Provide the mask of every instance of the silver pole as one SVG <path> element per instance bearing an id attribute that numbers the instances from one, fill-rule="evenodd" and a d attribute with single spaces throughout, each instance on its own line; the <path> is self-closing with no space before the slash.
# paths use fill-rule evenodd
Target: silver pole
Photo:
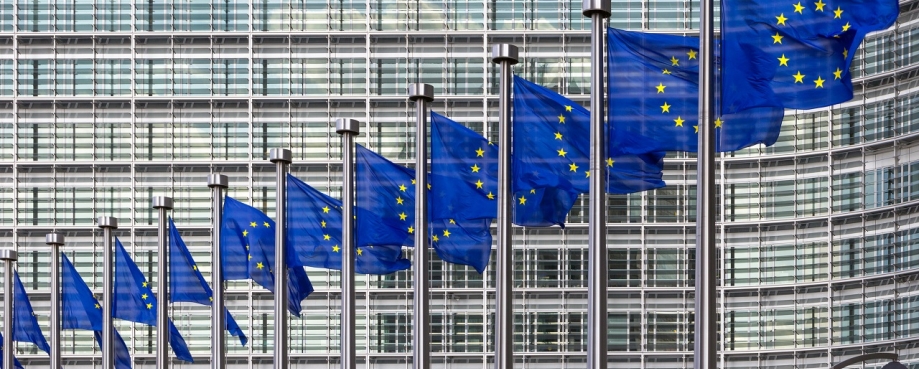
<path id="1" fill-rule="evenodd" d="M 169 365 L 169 350 L 168 307 L 169 298 L 168 291 L 169 245 L 168 238 L 167 211 L 173 210 L 173 201 L 172 197 L 158 196 L 152 198 L 152 207 L 158 210 L 158 254 L 157 277 L 157 310 L 156 321 L 157 325 L 156 330 L 156 361 L 158 369 L 167 369 Z"/>
<path id="2" fill-rule="evenodd" d="M 113 304 L 114 270 L 113 230 L 118 228 L 117 218 L 104 216 L 97 219 L 97 226 L 103 229 L 104 246 L 103 255 L 103 315 L 102 354 L 102 369 L 115 369 L 113 312 L 112 309 Z"/>
<path id="3" fill-rule="evenodd" d="M 427 103 L 433 101 L 433 86 L 428 84 L 416 83 L 409 86 L 409 99 L 415 102 L 416 114 L 416 162 L 415 175 L 416 179 L 415 194 L 414 273 L 414 307 L 413 338 L 413 360 L 415 369 L 430 369 L 430 343 L 428 339 L 430 330 L 429 303 L 429 287 L 430 283 L 429 272 L 428 224 L 427 186 L 428 182 L 427 174 L 428 164 L 427 141 L 428 134 L 427 123 L 428 112 Z"/>
<path id="4" fill-rule="evenodd" d="M 212 221 L 212 230 L 211 234 L 212 252 L 211 264 L 212 268 L 211 283 L 213 289 L 211 340 L 211 369 L 225 369 L 226 365 L 225 355 L 226 345 L 225 329 L 226 325 L 223 276 L 221 248 L 219 246 L 221 234 L 220 230 L 222 219 L 222 208 L 223 192 L 228 186 L 228 176 L 217 174 L 210 174 L 207 178 L 207 184 L 211 191 Z"/>
<path id="5" fill-rule="evenodd" d="M 514 199 L 509 180 L 511 159 L 511 114 L 512 66 L 518 62 L 518 49 L 515 45 L 505 44 L 492 45 L 492 61 L 500 65 L 498 145 L 498 180 L 497 199 L 498 203 L 497 224 L 496 290 L 495 361 L 495 369 L 508 369 L 514 367 L 513 298 L 513 262 L 512 219 L 511 212 Z"/>
<path id="6" fill-rule="evenodd" d="M 47 245 L 51 246 L 51 317 L 50 321 L 51 339 L 51 347 L 50 360 L 51 368 L 61 368 L 61 358 L 60 354 L 61 342 L 61 338 L 60 334 L 61 328 L 61 306 L 60 269 L 60 247 L 65 243 L 65 239 L 64 235 L 57 233 L 47 233 L 45 239 Z"/>
<path id="7" fill-rule="evenodd" d="M 716 265 L 715 222 L 716 217 L 715 206 L 716 197 L 715 184 L 714 93 L 714 1 L 702 1 L 700 13 L 700 38 L 699 123 L 697 167 L 697 232 L 695 283 L 695 319 L 694 368 L 699 369 L 713 369 L 717 367 L 716 305 L 717 301 L 716 290 L 717 269 Z"/>
<path id="8" fill-rule="evenodd" d="M 341 339 L 340 352 L 342 369 L 356 369 L 355 332 L 355 279 L 354 274 L 355 262 L 354 258 L 355 248 L 353 214 L 353 209 L 355 194 L 354 137 L 359 134 L 359 124 L 358 120 L 338 118 L 336 122 L 336 132 L 342 136 L 342 202 L 342 257 L 341 282 L 342 286 Z"/>
<path id="9" fill-rule="evenodd" d="M 274 286 L 275 294 L 274 315 L 275 319 L 274 332 L 275 341 L 274 352 L 274 368 L 279 369 L 286 369 L 288 365 L 288 321 L 287 308 L 288 292 L 287 251 L 285 235 L 286 217 L 286 178 L 292 158 L 292 152 L 287 149 L 271 149 L 269 153 L 269 160 L 276 165 L 276 219 L 275 234 L 276 240 L 275 245 Z"/>
<path id="10" fill-rule="evenodd" d="M 605 109 L 604 94 L 604 19 L 610 16 L 611 5 L 609 0 L 583 0 L 582 14 L 591 18 L 591 93 L 590 116 L 590 156 L 589 163 L 590 171 L 595 174 L 590 177 L 589 186 L 589 217 L 588 306 L 587 369 L 607 369 L 608 332 L 607 304 L 608 294 L 608 254 L 606 240 L 606 216 L 605 161 L 607 155 L 604 127 Z"/>
<path id="11" fill-rule="evenodd" d="M 13 368 L 15 348 L 13 346 L 13 305 L 14 301 L 13 282 L 13 263 L 17 261 L 18 255 L 16 251 L 11 249 L 4 249 L 0 251 L 0 260 L 2 260 L 4 265 L 3 288 L 5 300 L 3 310 L 3 368 Z"/>

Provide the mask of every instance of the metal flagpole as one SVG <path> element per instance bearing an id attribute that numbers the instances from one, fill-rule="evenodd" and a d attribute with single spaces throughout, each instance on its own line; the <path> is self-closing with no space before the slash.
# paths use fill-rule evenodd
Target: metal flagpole
<path id="1" fill-rule="evenodd" d="M 583 0 L 582 14 L 591 18 L 591 87 L 590 120 L 590 156 L 589 163 L 590 171 L 596 174 L 590 177 L 589 188 L 588 317 L 587 369 L 607 369 L 608 331 L 607 305 L 608 293 L 608 255 L 606 239 L 606 203 L 605 173 L 606 169 L 604 164 L 607 157 L 604 120 L 605 116 L 604 85 L 604 43 L 603 20 L 610 16 L 611 5 L 609 0 Z"/>
<path id="2" fill-rule="evenodd" d="M 338 118 L 336 122 L 336 132 L 342 136 L 342 194 L 342 255 L 341 282 L 342 286 L 341 339 L 340 352 L 342 369 L 355 369 L 356 365 L 355 340 L 355 290 L 354 273 L 355 263 L 354 259 L 355 251 L 353 208 L 355 195 L 354 137 L 359 134 L 359 124 L 358 120 Z"/>
<path id="3" fill-rule="evenodd" d="M 157 277 L 157 286 L 156 345 L 156 361 L 158 369 L 167 369 L 169 365 L 169 351 L 168 306 L 169 299 L 168 290 L 169 245 L 168 238 L 167 211 L 173 210 L 173 200 L 171 197 L 157 196 L 152 198 L 152 207 L 158 210 L 158 254 Z"/>
<path id="4" fill-rule="evenodd" d="M 61 368 L 61 359 L 60 355 L 61 341 L 61 299 L 60 276 L 60 248 L 65 242 L 65 238 L 62 234 L 56 233 L 48 233 L 45 238 L 46 242 L 51 248 L 51 318 L 50 316 L 51 344 L 50 363 L 51 368 Z"/>
<path id="5" fill-rule="evenodd" d="M 115 369 L 113 313 L 112 308 L 113 304 L 114 272 L 114 251 L 113 230 L 118 228 L 117 218 L 104 216 L 97 219 L 97 226 L 103 229 L 104 246 L 103 255 L 103 316 L 102 349 L 102 369 Z"/>
<path id="6" fill-rule="evenodd" d="M 427 125 L 427 103 L 433 101 L 433 86 L 428 84 L 416 83 L 409 86 L 408 92 L 410 100 L 415 101 L 416 113 L 416 164 L 415 171 L 416 183 L 415 190 L 414 275 L 414 287 L 413 360 L 415 369 L 430 369 L 430 343 L 428 339 L 430 330 L 429 303 L 429 263 L 428 232 L 427 175 L 428 162 L 427 143 L 428 132 Z"/>
<path id="7" fill-rule="evenodd" d="M 274 332 L 275 339 L 274 354 L 274 369 L 286 369 L 288 365 L 288 318 L 287 314 L 288 286 L 286 232 L 286 202 L 287 196 L 286 185 L 287 175 L 292 158 L 291 150 L 285 149 L 271 149 L 269 153 L 270 161 L 276 164 L 276 204 L 275 249 L 274 282 L 275 296 L 274 315 L 275 319 Z"/>
<path id="8" fill-rule="evenodd" d="M 212 256 L 211 263 L 212 267 L 211 284 L 213 288 L 211 339 L 211 369 L 225 369 L 226 365 L 225 354 L 226 346 L 225 329 L 226 325 L 223 276 L 221 249 L 219 246 L 221 233 L 220 229 L 221 225 L 223 212 L 222 203 L 224 190 L 228 187 L 228 176 L 217 174 L 210 174 L 207 178 L 207 184 L 211 191 L 212 221 L 211 239 L 212 247 Z"/>
<path id="9" fill-rule="evenodd" d="M 716 306 L 717 301 L 716 288 L 716 269 L 715 218 L 715 172 L 714 93 L 714 8 L 714 0 L 702 1 L 700 13 L 700 41 L 699 120 L 697 170 L 696 268 L 695 273 L 695 319 L 694 368 L 699 369 L 715 369 L 717 365 Z"/>
<path id="10" fill-rule="evenodd" d="M 13 263 L 17 261 L 18 255 L 16 251 L 11 249 L 0 250 L 0 260 L 2 260 L 4 265 L 3 287 L 5 302 L 4 300 L 3 315 L 3 356 L 2 358 L 3 368 L 13 368 L 15 350 L 13 346 L 13 305 L 14 301 L 13 284 Z"/>
<path id="11" fill-rule="evenodd" d="M 496 294 L 495 351 L 495 369 L 509 369 L 514 367 L 513 298 L 513 265 L 512 218 L 511 212 L 513 201 L 513 195 L 509 179 L 510 175 L 511 131 L 511 91 L 512 75 L 511 66 L 518 62 L 518 49 L 515 45 L 505 44 L 492 45 L 492 62 L 499 64 L 500 70 L 499 95 L 498 181 L 497 198 L 498 203 L 497 222 Z"/>

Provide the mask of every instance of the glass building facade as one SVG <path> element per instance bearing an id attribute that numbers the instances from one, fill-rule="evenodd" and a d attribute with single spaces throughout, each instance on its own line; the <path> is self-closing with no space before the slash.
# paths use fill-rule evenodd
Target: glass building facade
<path id="1" fill-rule="evenodd" d="M 433 109 L 495 139 L 497 135 L 497 69 L 488 56 L 491 43 L 513 43 L 522 51 L 514 72 L 585 103 L 589 100 L 589 33 L 580 0 L 8 0 L 0 2 L 0 245 L 20 252 L 18 269 L 46 335 L 49 323 L 49 251 L 43 235 L 54 230 L 67 236 L 65 250 L 91 288 L 102 293 L 102 235 L 94 223 L 97 216 L 116 216 L 121 227 L 115 232 L 150 280 L 155 282 L 156 216 L 150 198 L 163 195 L 175 198 L 174 219 L 207 278 L 210 271 L 210 207 L 206 176 L 212 172 L 229 176 L 229 195 L 274 215 L 274 166 L 266 159 L 270 148 L 291 148 L 294 158 L 292 173 L 318 189 L 340 197 L 340 140 L 330 125 L 336 117 L 357 118 L 363 125 L 357 141 L 402 164 L 414 161 L 414 105 L 406 97 L 408 83 L 419 81 L 435 86 Z M 807 111 L 787 111 L 779 143 L 722 155 L 718 170 L 719 362 L 724 368 L 824 368 L 861 353 L 895 352 L 912 368 L 919 363 L 919 0 L 901 0 L 901 17 L 891 29 L 870 35 L 859 49 L 853 67 L 855 98 L 843 104 Z M 696 166 L 694 155 L 668 154 L 663 190 L 609 197 L 609 358 L 612 368 L 692 368 Z M 566 228 L 515 228 L 515 343 L 518 368 L 582 368 L 586 366 L 587 252 L 587 197 L 572 210 Z M 431 343 L 435 368 L 492 368 L 495 271 L 490 267 L 482 276 L 470 268 L 443 263 L 432 253 Z M 358 364 L 374 369 L 411 367 L 412 280 L 410 271 L 390 275 L 358 277 Z M 307 270 L 317 290 L 304 303 L 303 317 L 290 320 L 292 368 L 338 368 L 340 294 L 339 271 Z M 228 285 L 228 305 L 251 341 L 246 348 L 229 338 L 230 368 L 270 368 L 273 343 L 272 295 L 247 281 Z M 614 0 L 610 26 L 627 29 L 688 34 L 697 33 L 699 2 L 675 0 Z M 180 368 L 207 368 L 210 344 L 208 307 L 175 303 L 170 313 L 198 360 Z M 63 356 L 66 367 L 99 367 L 101 356 L 88 331 L 64 331 Z M 119 321 L 115 324 L 132 349 L 136 368 L 154 368 L 154 328 Z M 30 344 L 19 344 L 16 353 L 29 369 L 48 367 L 48 357 Z"/>

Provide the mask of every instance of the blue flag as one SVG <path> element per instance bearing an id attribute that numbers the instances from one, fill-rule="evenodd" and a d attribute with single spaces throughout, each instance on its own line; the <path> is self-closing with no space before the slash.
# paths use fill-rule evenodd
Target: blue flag
<path id="1" fill-rule="evenodd" d="M 274 292 L 274 279 L 273 274 L 275 238 L 275 222 L 259 210 L 227 196 L 224 203 L 224 212 L 221 237 L 222 262 L 225 269 L 235 271 L 224 275 L 227 280 L 238 279 L 251 279 L 269 291 Z M 301 303 L 314 289 L 302 267 L 289 265 L 288 270 L 288 307 L 291 313 L 299 317 L 302 309 Z M 288 244 L 288 265 L 293 261 L 296 255 Z"/>
<path id="2" fill-rule="evenodd" d="M 14 367 L 17 369 L 24 369 L 24 368 L 17 358 L 14 357 Z M 0 357 L 2 357 L 3 351 L 3 337 L 1 333 L 0 335 Z M 3 367 L 2 365 L 3 365 L 2 361 L 0 361 L 0 369 L 4 368 Z"/>
<path id="3" fill-rule="evenodd" d="M 432 219 L 491 219 L 497 217 L 497 205 L 495 200 L 497 195 L 498 149 L 481 135 L 439 114 L 431 112 L 431 183 L 432 187 L 430 204 Z"/>
<path id="4" fill-rule="evenodd" d="M 610 122 L 609 139 L 610 150 L 623 153 L 638 153 L 658 151 L 683 151 L 694 152 L 698 150 L 699 59 L 699 38 L 625 31 L 608 28 L 609 72 L 609 118 Z M 729 95 L 738 102 L 731 102 L 731 114 L 716 114 L 715 121 L 716 150 L 720 152 L 737 150 L 759 143 L 770 145 L 777 140 L 784 111 L 781 104 L 765 81 L 773 74 L 774 68 L 762 53 L 751 50 L 745 63 L 721 66 L 726 90 L 733 91 Z M 715 99 L 716 111 L 720 111 L 722 101 Z"/>
<path id="5" fill-rule="evenodd" d="M 114 296 L 112 311 L 113 317 L 156 327 L 157 301 L 150 285 L 119 240 L 116 237 Z M 186 343 L 171 320 L 169 318 L 169 337 L 170 345 L 178 358 L 188 362 L 194 362 Z"/>
<path id="6" fill-rule="evenodd" d="M 15 292 L 13 316 L 14 316 L 13 333 L 13 340 L 20 342 L 29 342 L 34 344 L 43 351 L 50 354 L 50 346 L 43 335 L 39 326 L 35 315 L 27 294 L 19 276 L 18 271 L 14 270 L 14 284 Z"/>
<path id="7" fill-rule="evenodd" d="M 341 270 L 342 260 L 341 254 L 342 216 L 342 202 L 320 192 L 292 175 L 288 174 L 287 181 L 287 202 L 288 216 L 287 241 L 295 251 L 296 259 L 291 261 L 292 265 L 306 266 L 336 270 Z M 375 246 L 355 248 L 355 272 L 362 274 L 387 274 L 411 268 L 410 261 L 402 256 L 401 246 Z"/>
<path id="8" fill-rule="evenodd" d="M 61 299 L 62 313 L 62 329 L 69 329 L 92 330 L 101 348 L 102 344 L 102 308 L 85 282 L 80 276 L 73 265 L 65 254 L 61 253 L 62 261 L 62 295 Z M 130 369 L 132 365 L 130 354 L 124 341 L 118 332 L 114 330 L 116 363 L 116 369 Z"/>
<path id="9" fill-rule="evenodd" d="M 816 1 L 794 3 L 771 0 L 722 1 L 722 37 L 728 42 L 752 46 L 761 50 L 776 69 L 771 85 L 786 108 L 807 109 L 828 106 L 850 100 L 853 94 L 849 70 L 855 51 L 867 33 L 887 28 L 895 22 L 899 13 L 899 5 L 897 0 L 883 0 L 875 1 L 853 0 Z M 742 65 L 749 62 L 749 54 L 725 52 L 724 66 Z"/>
<path id="10" fill-rule="evenodd" d="M 170 302 L 190 302 L 208 306 L 212 305 L 213 292 L 199 270 L 175 225 L 171 216 L 169 222 L 170 233 L 169 237 L 170 249 L 169 265 Z M 234 336 L 239 337 L 241 343 L 244 347 L 247 342 L 247 337 L 227 309 L 225 309 L 226 329 Z"/>

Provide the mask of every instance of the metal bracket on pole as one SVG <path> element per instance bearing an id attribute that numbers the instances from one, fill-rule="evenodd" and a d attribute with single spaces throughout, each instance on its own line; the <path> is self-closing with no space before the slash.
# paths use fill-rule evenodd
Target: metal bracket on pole
<path id="1" fill-rule="evenodd" d="M 355 283 L 354 279 L 355 263 L 354 257 L 355 249 L 353 210 L 355 191 L 354 139 L 359 133 L 359 124 L 358 120 L 338 118 L 336 122 L 336 132 L 342 136 L 342 177 L 343 181 L 342 190 L 342 258 L 341 281 L 342 286 L 341 339 L 340 352 L 342 369 L 356 369 L 355 333 L 356 329 L 355 315 Z"/>
<path id="2" fill-rule="evenodd" d="M 269 153 L 269 160 L 276 165 L 276 203 L 275 236 L 274 285 L 274 316 L 275 320 L 274 331 L 274 369 L 286 369 L 289 363 L 288 356 L 288 317 L 287 313 L 288 303 L 288 276 L 286 239 L 285 235 L 286 221 L 286 202 L 287 194 L 286 187 L 287 175 L 292 158 L 292 152 L 287 149 L 271 149 Z"/>
<path id="3" fill-rule="evenodd" d="M 60 263 L 61 259 L 60 252 L 60 247 L 65 244 L 65 239 L 64 235 L 57 233 L 47 233 L 45 239 L 45 243 L 51 247 L 51 302 L 50 336 L 51 340 L 50 344 L 51 348 L 50 359 L 50 368 L 61 368 L 61 359 L 60 355 L 61 341 L 60 335 L 61 327 L 61 312 Z"/>
<path id="4" fill-rule="evenodd" d="M 156 356 L 157 368 L 162 369 L 167 369 L 169 365 L 169 348 L 168 309 L 169 296 L 168 293 L 168 284 L 169 252 L 167 212 L 173 209 L 173 201 L 172 197 L 158 196 L 152 198 L 152 207 L 158 210 L 158 248 L 157 279 L 157 311 L 156 320 L 157 324 L 156 331 Z"/>
<path id="5" fill-rule="evenodd" d="M 221 250 L 219 246 L 220 242 L 220 230 L 222 218 L 222 208 L 223 192 L 228 186 L 228 176 L 217 174 L 210 174 L 207 178 L 207 184 L 211 191 L 212 227 L 211 232 L 212 256 L 211 262 L 212 268 L 211 284 L 213 288 L 211 340 L 211 369 L 226 369 L 225 351 L 226 345 L 225 327 L 226 325 L 223 275 Z"/>
<path id="6" fill-rule="evenodd" d="M 428 339 L 430 331 L 429 302 L 429 289 L 430 281 L 429 274 L 428 217 L 427 191 L 428 181 L 427 173 L 428 165 L 427 140 L 428 135 L 427 122 L 428 113 L 427 104 L 434 100 L 433 86 L 421 83 L 410 84 L 408 91 L 409 99 L 415 102 L 416 114 L 416 159 L 415 176 L 416 180 L 415 191 L 415 217 L 413 277 L 414 290 L 413 331 L 413 361 L 415 369 L 430 369 L 430 343 Z"/>
<path id="7" fill-rule="evenodd" d="M 518 62 L 518 49 L 515 45 L 505 44 L 494 44 L 492 48 L 492 61 L 500 65 L 499 100 L 497 200 L 498 204 L 497 221 L 496 291 L 495 354 L 495 369 L 509 369 L 514 367 L 513 298 L 513 252 L 511 215 L 513 196 L 510 185 L 511 117 L 511 103 L 512 75 L 511 66 Z"/>
<path id="8" fill-rule="evenodd" d="M 115 368 L 114 341 L 114 331 L 112 310 L 114 294 L 114 251 L 113 230 L 118 228 L 117 218 L 113 217 L 103 216 L 97 219 L 97 226 L 103 229 L 104 246 L 103 255 L 103 317 L 102 348 L 102 368 L 109 369 Z"/>

